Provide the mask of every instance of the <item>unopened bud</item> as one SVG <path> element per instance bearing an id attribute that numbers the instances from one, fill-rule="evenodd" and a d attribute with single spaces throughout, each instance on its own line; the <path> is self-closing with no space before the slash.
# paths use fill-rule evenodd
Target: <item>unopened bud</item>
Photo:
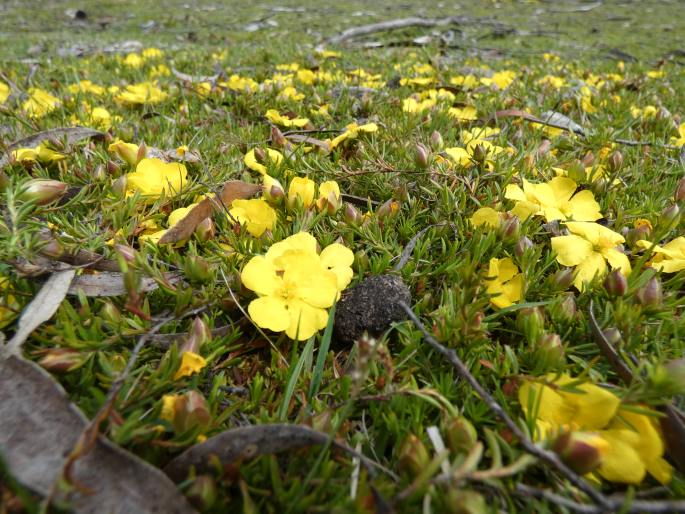
<path id="1" fill-rule="evenodd" d="M 528 342 L 533 343 L 539 340 L 544 331 L 545 321 L 543 310 L 539 307 L 529 307 L 518 310 L 516 321 L 517 328 L 521 331 Z"/>
<path id="2" fill-rule="evenodd" d="M 591 188 L 592 192 L 597 196 L 600 196 L 606 193 L 609 187 L 609 182 L 605 178 L 599 177 L 592 181 Z"/>
<path id="3" fill-rule="evenodd" d="M 113 181 L 111 189 L 115 196 L 122 198 L 125 196 L 127 188 L 127 175 L 123 175 Z"/>
<path id="4" fill-rule="evenodd" d="M 648 224 L 642 224 L 630 230 L 629 229 L 625 236 L 626 242 L 629 246 L 634 247 L 638 241 L 643 240 L 649 240 L 652 233 L 652 230 Z"/>
<path id="5" fill-rule="evenodd" d="M 491 512 L 483 495 L 476 491 L 468 489 L 458 488 L 449 488 L 445 496 L 445 502 L 448 507 L 450 512 L 458 514 L 486 514 Z"/>
<path id="6" fill-rule="evenodd" d="M 18 199 L 22 201 L 33 201 L 38 205 L 45 205 L 57 200 L 65 194 L 69 186 L 62 182 L 50 179 L 44 179 L 32 179 L 24 183 L 22 187 L 22 191 L 18 194 Z"/>
<path id="7" fill-rule="evenodd" d="M 560 336 L 555 333 L 546 333 L 538 340 L 534 353 L 535 366 L 539 369 L 544 370 L 557 369 L 565 364 L 565 351 Z"/>
<path id="8" fill-rule="evenodd" d="M 607 275 L 605 279 L 603 284 L 606 291 L 612 296 L 623 296 L 627 293 L 628 287 L 628 283 L 626 278 L 624 274 L 619 270 L 614 270 Z"/>
<path id="9" fill-rule="evenodd" d="M 622 337 L 621 333 L 619 329 L 615 327 L 610 327 L 601 331 L 604 337 L 612 346 L 617 347 L 621 345 L 622 341 Z"/>
<path id="10" fill-rule="evenodd" d="M 660 281 L 657 277 L 653 277 L 648 280 L 646 284 L 637 291 L 637 298 L 639 303 L 645 307 L 655 307 L 661 304 L 663 297 L 662 286 Z"/>
<path id="11" fill-rule="evenodd" d="M 257 162 L 261 164 L 266 164 L 268 163 L 267 159 L 267 155 L 265 151 L 261 148 L 255 148 L 254 151 L 254 155 Z"/>
<path id="12" fill-rule="evenodd" d="M 520 222 L 518 217 L 512 216 L 504 219 L 500 222 L 499 231 L 502 240 L 507 241 L 513 241 L 518 239 L 520 230 Z"/>
<path id="13" fill-rule="evenodd" d="M 93 170 L 91 174 L 93 180 L 97 181 L 101 181 L 105 180 L 108 176 L 108 174 L 106 168 L 104 164 L 98 164 Z"/>
<path id="14" fill-rule="evenodd" d="M 281 183 L 276 179 L 268 175 L 264 175 L 262 180 L 263 182 L 263 194 L 266 200 L 272 203 L 279 203 L 285 196 L 285 191 Z"/>
<path id="15" fill-rule="evenodd" d="M 411 434 L 404 439 L 400 446 L 398 462 L 398 467 L 400 471 L 413 477 L 418 476 L 425 468 L 431 460 L 427 450 L 425 446 L 419 438 Z"/>
<path id="16" fill-rule="evenodd" d="M 377 215 L 380 219 L 389 218 L 395 217 L 399 212 L 400 206 L 398 201 L 391 199 L 382 204 L 377 210 Z"/>
<path id="17" fill-rule="evenodd" d="M 366 271 L 370 269 L 370 260 L 367 254 L 362 250 L 358 250 L 355 254 L 353 265 L 353 267 L 357 273 L 357 274 L 362 275 Z"/>
<path id="18" fill-rule="evenodd" d="M 125 261 L 129 264 L 133 264 L 135 261 L 137 252 L 131 247 L 126 245 L 120 244 L 115 244 L 114 249 L 118 255 L 122 257 L 124 261 Z"/>
<path id="19" fill-rule="evenodd" d="M 39 365 L 45 369 L 53 373 L 65 373 L 71 371 L 79 366 L 85 361 L 80 351 L 69 348 L 53 348 L 48 350 L 38 362 Z"/>
<path id="20" fill-rule="evenodd" d="M 483 147 L 482 145 L 478 144 L 473 147 L 472 156 L 473 160 L 477 162 L 482 164 L 487 158 L 487 152 Z"/>
<path id="21" fill-rule="evenodd" d="M 577 312 L 577 307 L 574 294 L 573 293 L 564 293 L 560 298 L 549 306 L 550 314 L 555 320 L 566 321 L 571 321 L 575 319 Z"/>
<path id="22" fill-rule="evenodd" d="M 685 198 L 685 177 L 681 179 L 680 180 L 677 185 L 674 197 L 676 202 L 682 202 Z"/>
<path id="23" fill-rule="evenodd" d="M 114 175 L 118 175 L 120 172 L 120 168 L 115 162 L 110 160 L 109 162 L 108 160 L 106 167 L 108 174 L 114 176 Z"/>
<path id="24" fill-rule="evenodd" d="M 179 349 L 179 353 L 186 352 L 191 352 L 199 354 L 201 347 L 212 339 L 212 334 L 210 329 L 206 322 L 201 318 L 199 317 L 194 320 L 190 330 L 186 339 Z"/>
<path id="25" fill-rule="evenodd" d="M 216 502 L 218 496 L 216 483 L 213 477 L 204 474 L 196 477 L 188 488 L 185 493 L 192 505 L 200 511 L 204 512 L 205 511 L 212 508 Z"/>
<path id="26" fill-rule="evenodd" d="M 565 432 L 558 436 L 552 446 L 553 451 L 574 471 L 579 474 L 585 474 L 592 471 L 601 465 L 604 455 L 609 449 L 609 443 L 599 435 L 591 433 L 577 432 Z"/>
<path id="27" fill-rule="evenodd" d="M 138 150 L 136 156 L 136 164 L 146 157 L 147 153 L 147 147 L 145 143 L 143 142 L 138 148 Z"/>
<path id="28" fill-rule="evenodd" d="M 214 221 L 210 218 L 206 218 L 198 224 L 194 232 L 197 238 L 201 241 L 207 241 L 213 239 L 215 235 L 215 226 Z"/>
<path id="29" fill-rule="evenodd" d="M 580 161 L 576 160 L 577 161 L 572 162 L 567 169 L 567 176 L 571 179 L 577 183 L 585 182 L 586 178 L 586 174 L 585 167 Z"/>
<path id="30" fill-rule="evenodd" d="M 121 313 L 119 309 L 111 302 L 106 302 L 100 310 L 100 317 L 104 320 L 111 325 L 116 326 L 120 323 L 121 319 Z"/>
<path id="31" fill-rule="evenodd" d="M 622 168 L 623 164 L 623 157 L 620 151 L 616 150 L 609 157 L 607 161 L 607 166 L 610 172 L 618 172 Z"/>
<path id="32" fill-rule="evenodd" d="M 162 416 L 170 421 L 177 433 L 183 433 L 191 429 L 199 427 L 201 431 L 206 430 L 211 422 L 211 415 L 205 399 L 200 392 L 192 390 L 182 395 L 167 396 L 163 399 L 164 405 Z"/>
<path id="33" fill-rule="evenodd" d="M 343 214 L 344 219 L 347 223 L 351 225 L 356 226 L 360 224 L 362 220 L 362 216 L 361 212 L 357 209 L 350 203 L 345 203 Z"/>
<path id="34" fill-rule="evenodd" d="M 436 129 L 431 135 L 429 143 L 431 148 L 434 151 L 438 151 L 442 150 L 444 146 L 444 142 L 442 137 L 440 133 Z"/>
<path id="35" fill-rule="evenodd" d="M 662 211 L 659 221 L 662 226 L 670 226 L 678 223 L 680 216 L 680 210 L 677 204 L 673 204 Z"/>
<path id="36" fill-rule="evenodd" d="M 560 290 L 564 290 L 568 289 L 573 282 L 574 278 L 574 272 L 572 268 L 563 268 L 552 275 L 550 279 L 551 284 L 555 289 Z"/>
<path id="37" fill-rule="evenodd" d="M 445 427 L 445 432 L 447 445 L 451 451 L 455 454 L 465 453 L 469 452 L 478 441 L 477 433 L 472 423 L 467 419 L 461 416 L 450 418 Z"/>
<path id="38" fill-rule="evenodd" d="M 210 266 L 207 260 L 202 257 L 194 255 L 186 257 L 184 262 L 183 269 L 186 277 L 192 281 L 199 282 L 205 282 L 210 280 L 213 275 L 210 270 Z"/>
<path id="39" fill-rule="evenodd" d="M 122 141 L 117 141 L 116 143 L 110 144 L 108 148 L 109 152 L 115 153 L 117 155 L 123 160 L 132 166 L 136 166 L 139 160 L 138 157 L 141 148 L 134 144 L 130 143 L 126 143 Z"/>
<path id="40" fill-rule="evenodd" d="M 520 258 L 528 251 L 534 249 L 534 243 L 526 236 L 524 236 L 519 239 L 514 247 L 514 252 L 516 256 Z"/>
<path id="41" fill-rule="evenodd" d="M 422 169 L 428 168 L 430 164 L 430 152 L 426 146 L 420 143 L 416 143 L 414 150 L 414 159 L 416 166 Z"/>
<path id="42" fill-rule="evenodd" d="M 272 124 L 271 129 L 271 142 L 274 147 L 279 148 L 285 148 L 290 144 L 283 134 L 279 129 L 279 128 Z"/>

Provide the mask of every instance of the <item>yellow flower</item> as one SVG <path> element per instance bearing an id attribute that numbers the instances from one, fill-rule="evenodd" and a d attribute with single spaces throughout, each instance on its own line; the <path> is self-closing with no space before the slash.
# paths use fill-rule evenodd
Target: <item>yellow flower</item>
<path id="1" fill-rule="evenodd" d="M 19 314 L 20 306 L 15 297 L 10 290 L 10 283 L 7 277 L 0 277 L 0 329 L 1 329 L 10 324 L 17 316 Z"/>
<path id="2" fill-rule="evenodd" d="M 93 94 L 97 96 L 102 96 L 105 92 L 105 88 L 101 86 L 94 84 L 89 80 L 82 80 L 77 83 L 69 85 L 68 88 L 69 92 L 73 94 L 82 93 L 89 93 Z"/>
<path id="3" fill-rule="evenodd" d="M 4 103 L 9 98 L 11 91 L 8 85 L 1 81 L 0 82 L 0 105 Z"/>
<path id="4" fill-rule="evenodd" d="M 631 267 L 627 256 L 616 247 L 625 242 L 623 236 L 597 223 L 585 222 L 567 222 L 566 226 L 572 235 L 553 237 L 551 241 L 552 248 L 557 254 L 556 261 L 565 266 L 576 266 L 574 284 L 578 290 L 584 290 L 585 283 L 591 281 L 596 276 L 603 276 L 606 272 L 606 262 L 608 262 L 612 269 L 619 269 L 625 276 L 630 273 Z"/>
<path id="5" fill-rule="evenodd" d="M 286 127 L 296 127 L 300 128 L 305 126 L 309 123 L 309 119 L 305 118 L 289 118 L 280 114 L 276 109 L 270 109 L 265 113 L 265 117 L 272 123 Z"/>
<path id="6" fill-rule="evenodd" d="M 144 158 L 136 165 L 136 171 L 126 175 L 126 188 L 128 195 L 138 191 L 148 202 L 153 202 L 162 195 L 169 196 L 179 193 L 184 186 L 187 178 L 187 171 L 184 165 L 179 163 L 166 163 L 159 159 L 155 158 Z"/>
<path id="7" fill-rule="evenodd" d="M 232 202 L 229 214 L 241 224 L 245 224 L 249 233 L 255 237 L 259 237 L 267 230 L 271 230 L 277 219 L 277 213 L 267 202 L 261 199 L 237 199 Z"/>
<path id="8" fill-rule="evenodd" d="M 135 68 L 139 68 L 144 64 L 144 60 L 142 56 L 136 53 L 129 53 L 122 61 L 124 65 L 130 67 Z"/>
<path id="9" fill-rule="evenodd" d="M 506 70 L 494 73 L 491 77 L 481 77 L 481 83 L 487 86 L 496 85 L 500 89 L 506 89 L 515 80 L 516 76 L 515 72 L 510 70 Z"/>
<path id="10" fill-rule="evenodd" d="M 478 78 L 474 75 L 470 74 L 468 75 L 459 75 L 451 77 L 449 83 L 453 85 L 460 87 L 467 90 L 472 89 L 478 86 Z"/>
<path id="11" fill-rule="evenodd" d="M 319 184 L 319 197 L 317 200 L 317 206 L 320 211 L 326 210 L 330 214 L 335 213 L 341 206 L 341 196 L 339 186 L 336 181 L 327 181 Z"/>
<path id="12" fill-rule="evenodd" d="M 482 207 L 475 212 L 469 219 L 474 227 L 485 226 L 489 228 L 498 228 L 501 220 L 501 213 L 490 207 Z"/>
<path id="13" fill-rule="evenodd" d="M 244 162 L 247 167 L 264 175 L 267 175 L 267 167 L 258 161 L 253 148 L 244 155 Z M 270 161 L 272 165 L 279 165 L 283 160 L 283 155 L 276 150 L 270 149 L 264 150 L 267 157 Z"/>
<path id="14" fill-rule="evenodd" d="M 566 80 L 562 77 L 551 75 L 546 75 L 537 81 L 538 84 L 543 85 L 547 85 L 555 89 L 559 90 L 568 84 L 567 83 Z"/>
<path id="15" fill-rule="evenodd" d="M 593 193 L 589 190 L 585 190 L 575 193 L 577 186 L 573 180 L 565 177 L 555 177 L 550 182 L 535 184 L 523 179 L 523 190 L 518 185 L 510 184 L 506 186 L 505 198 L 517 201 L 511 212 L 523 220 L 535 215 L 543 216 L 549 222 L 555 220 L 593 221 L 602 218 L 599 204 L 595 201 Z"/>
<path id="16" fill-rule="evenodd" d="M 319 56 L 325 59 L 332 59 L 341 57 L 342 54 L 340 52 L 322 49 L 316 51 L 319 55 Z"/>
<path id="17" fill-rule="evenodd" d="M 206 366 L 207 362 L 205 358 L 194 352 L 186 351 L 181 354 L 181 363 L 174 377 L 174 381 L 184 377 L 190 376 L 195 373 L 199 372 Z"/>
<path id="18" fill-rule="evenodd" d="M 631 114 L 633 118 L 642 118 L 646 119 L 655 117 L 658 111 L 656 107 L 652 105 L 648 105 L 643 108 L 638 107 L 634 105 L 630 107 Z"/>
<path id="19" fill-rule="evenodd" d="M 472 106 L 466 106 L 462 108 L 457 108 L 455 107 L 449 108 L 448 113 L 449 116 L 460 120 L 464 120 L 469 121 L 478 119 L 477 112 L 476 108 Z"/>
<path id="20" fill-rule="evenodd" d="M 685 122 L 680 124 L 678 129 L 679 137 L 671 137 L 670 144 L 674 146 L 682 147 L 685 146 Z M 0 103 L 2 103 L 2 93 L 0 90 Z"/>
<path id="21" fill-rule="evenodd" d="M 313 180 L 305 177 L 294 177 L 290 183 L 288 190 L 288 195 L 287 200 L 288 204 L 292 209 L 297 203 L 298 198 L 300 199 L 304 207 L 307 208 L 311 206 L 314 200 L 316 184 Z"/>
<path id="22" fill-rule="evenodd" d="M 112 117 L 110 113 L 103 107 L 92 107 L 85 103 L 83 106 L 85 114 L 82 119 L 86 124 L 102 130 L 107 130 L 111 127 L 113 122 L 117 122 L 122 119 L 118 116 Z M 82 121 L 75 115 L 74 114 L 71 119 L 73 124 L 78 124 Z"/>
<path id="23" fill-rule="evenodd" d="M 510 258 L 499 259 L 495 258 L 491 258 L 489 264 L 488 275 L 486 279 L 486 290 L 488 294 L 493 296 L 490 300 L 493 305 L 499 308 L 504 308 L 512 305 L 522 299 L 523 277 L 518 268 Z"/>
<path id="24" fill-rule="evenodd" d="M 650 264 L 650 266 L 660 271 L 667 273 L 675 273 L 685 269 L 685 237 L 680 236 L 662 246 L 656 245 L 652 250 L 655 255 Z M 637 242 L 637 246 L 646 249 L 651 248 L 652 243 L 645 240 L 641 240 Z"/>
<path id="25" fill-rule="evenodd" d="M 66 158 L 66 155 L 55 151 L 47 147 L 44 142 L 33 148 L 21 148 L 11 151 L 11 159 L 17 162 L 25 163 L 34 162 L 39 162 L 43 164 L 48 164 L 62 160 Z"/>
<path id="26" fill-rule="evenodd" d="M 37 88 L 32 88 L 28 90 L 29 98 L 23 103 L 22 108 L 29 117 L 36 118 L 42 117 L 51 112 L 56 108 L 61 105 L 61 101 L 44 90 Z"/>
<path id="27" fill-rule="evenodd" d="M 292 100 L 298 102 L 302 101 L 306 95 L 297 91 L 295 87 L 291 86 L 287 86 L 279 93 L 278 98 L 282 100 Z"/>
<path id="28" fill-rule="evenodd" d="M 168 230 L 168 229 L 158 230 L 160 228 L 157 224 L 150 220 L 143 223 L 145 226 L 145 231 L 139 236 L 138 241 L 141 246 L 146 242 L 158 244 L 160 240 Z M 198 204 L 194 203 L 187 206 L 176 209 L 170 213 L 167 219 L 167 225 L 169 229 L 186 217 L 187 214 Z M 174 247 L 180 247 L 184 245 L 186 241 L 185 240 L 174 243 Z"/>
<path id="29" fill-rule="evenodd" d="M 413 97 L 409 97 L 402 100 L 402 108 L 403 112 L 414 113 L 420 113 L 426 110 L 433 108 L 436 104 L 436 99 L 429 98 L 423 100 L 419 102 Z"/>
<path id="30" fill-rule="evenodd" d="M 493 127 L 476 127 L 470 130 L 461 130 L 460 137 L 464 145 L 473 144 L 474 141 L 481 142 L 489 139 L 495 136 L 499 135 L 501 129 Z"/>
<path id="31" fill-rule="evenodd" d="M 142 52 L 142 56 L 147 59 L 150 59 L 159 58 L 163 56 L 163 51 L 158 48 L 152 47 L 151 47 L 144 49 Z"/>
<path id="32" fill-rule="evenodd" d="M 465 148 L 459 147 L 453 147 L 449 148 L 445 148 L 444 151 L 448 156 L 452 160 L 460 165 L 464 167 L 469 167 L 474 164 L 471 155 Z"/>
<path id="33" fill-rule="evenodd" d="M 117 155 L 126 162 L 132 166 L 135 166 L 138 162 L 139 146 L 132 143 L 128 143 L 118 140 L 108 146 L 108 151 Z"/>
<path id="34" fill-rule="evenodd" d="M 328 140 L 330 150 L 335 148 L 348 139 L 353 139 L 357 138 L 360 132 L 367 133 L 372 133 L 377 132 L 378 128 L 377 123 L 370 123 L 359 125 L 354 123 L 347 125 L 346 130 L 332 140 Z"/>
<path id="35" fill-rule="evenodd" d="M 258 326 L 277 332 L 285 331 L 291 339 L 306 340 L 327 325 L 328 315 L 326 309 L 334 303 L 339 295 L 341 284 L 344 288 L 350 280 L 340 281 L 340 271 L 349 270 L 347 275 L 351 279 L 351 264 L 354 257 L 350 250 L 339 244 L 330 245 L 320 255 L 316 253 L 316 241 L 309 233 L 300 233 L 272 246 L 266 255 L 253 257 L 247 264 L 240 275 L 244 286 L 257 293 L 259 297 L 249 304 L 248 311 L 252 319 Z"/>
<path id="36" fill-rule="evenodd" d="M 135 84 L 126 86 L 125 90 L 119 93 L 114 97 L 117 102 L 131 105 L 154 104 L 162 102 L 168 97 L 167 93 L 158 88 L 156 84 L 151 82 L 142 82 L 144 83 Z"/>

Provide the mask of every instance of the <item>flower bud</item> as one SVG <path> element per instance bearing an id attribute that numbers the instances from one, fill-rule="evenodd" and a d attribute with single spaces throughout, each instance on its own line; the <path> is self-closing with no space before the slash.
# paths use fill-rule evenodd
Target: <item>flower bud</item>
<path id="1" fill-rule="evenodd" d="M 609 182 L 604 178 L 598 178 L 592 181 L 591 188 L 592 191 L 596 196 L 600 196 L 606 193 L 609 187 Z"/>
<path id="2" fill-rule="evenodd" d="M 113 181 L 111 189 L 112 189 L 113 194 L 119 198 L 123 198 L 125 196 L 127 189 L 127 175 L 123 175 Z"/>
<path id="3" fill-rule="evenodd" d="M 212 218 L 206 218 L 197 225 L 194 232 L 199 241 L 207 241 L 213 239 L 215 235 L 215 225 Z"/>
<path id="4" fill-rule="evenodd" d="M 283 134 L 279 129 L 279 128 L 272 124 L 271 129 L 271 141 L 273 146 L 277 148 L 286 148 L 290 145 L 288 141 Z"/>
<path id="5" fill-rule="evenodd" d="M 260 164 L 267 164 L 269 163 L 267 155 L 264 149 L 258 147 L 254 149 L 254 154 L 256 161 Z"/>
<path id="6" fill-rule="evenodd" d="M 629 246 L 634 247 L 639 240 L 647 240 L 651 237 L 652 230 L 648 224 L 642 224 L 630 230 L 629 229 L 625 236 L 626 242 Z"/>
<path id="7" fill-rule="evenodd" d="M 662 211 L 659 221 L 663 226 L 670 226 L 674 224 L 677 224 L 680 218 L 680 210 L 677 204 L 673 204 Z"/>
<path id="8" fill-rule="evenodd" d="M 135 164 L 139 163 L 140 161 L 146 157 L 147 153 L 147 147 L 145 143 L 143 142 L 138 148 L 138 150 L 136 154 L 136 160 Z"/>
<path id="9" fill-rule="evenodd" d="M 538 340 L 534 353 L 535 366 L 542 370 L 557 369 L 565 364 L 565 351 L 559 335 L 555 333 L 546 333 Z"/>
<path id="10" fill-rule="evenodd" d="M 526 236 L 524 236 L 519 239 L 514 247 L 514 253 L 517 257 L 521 258 L 526 252 L 534 248 L 534 243 Z"/>
<path id="11" fill-rule="evenodd" d="M 677 185 L 674 197 L 676 202 L 682 202 L 685 198 L 685 177 L 681 179 L 680 180 Z"/>
<path id="12" fill-rule="evenodd" d="M 592 471 L 601 465 L 604 455 L 609 449 L 609 443 L 599 435 L 591 433 L 577 432 L 565 432 L 558 436 L 552 446 L 552 450 L 574 471 L 579 474 L 585 474 Z"/>
<path id="13" fill-rule="evenodd" d="M 109 152 L 114 153 L 127 163 L 132 166 L 136 166 L 139 160 L 138 156 L 140 152 L 140 148 L 136 145 L 131 143 L 126 143 L 122 141 L 117 141 L 116 143 L 110 144 L 108 148 Z"/>
<path id="14" fill-rule="evenodd" d="M 619 329 L 615 327 L 610 327 L 603 330 L 602 329 L 602 333 L 605 338 L 612 346 L 616 347 L 621 345 L 622 341 L 622 337 L 621 333 Z"/>
<path id="15" fill-rule="evenodd" d="M 418 476 L 424 469 L 431 459 L 425 446 L 419 438 L 410 433 L 404 440 L 400 446 L 398 462 L 398 467 L 400 471 L 413 477 Z"/>
<path id="16" fill-rule="evenodd" d="M 463 489 L 449 488 L 445 495 L 445 502 L 448 507 L 450 512 L 458 514 L 486 514 L 491 512 L 485 499 L 482 494 L 473 490 Z"/>
<path id="17" fill-rule="evenodd" d="M 420 143 L 416 143 L 414 150 L 414 161 L 417 167 L 421 169 L 425 169 L 429 167 L 430 163 L 430 152 L 426 146 Z"/>
<path id="18" fill-rule="evenodd" d="M 212 339 L 212 334 L 210 329 L 206 322 L 198 316 L 193 322 L 187 338 L 181 346 L 179 350 L 180 353 L 187 352 L 191 352 L 199 354 L 201 347 Z"/>
<path id="19" fill-rule="evenodd" d="M 279 203 L 285 196 L 285 191 L 283 187 L 280 182 L 276 179 L 268 175 L 265 175 L 262 177 L 263 181 L 263 195 L 266 200 L 272 203 Z"/>
<path id="20" fill-rule="evenodd" d="M 640 304 L 646 307 L 655 307 L 661 304 L 663 297 L 662 285 L 660 281 L 657 277 L 653 277 L 648 280 L 646 284 L 637 291 L 637 298 Z"/>
<path id="21" fill-rule="evenodd" d="M 51 348 L 44 354 L 38 362 L 38 364 L 47 370 L 53 373 L 65 373 L 71 371 L 79 366 L 85 361 L 80 351 L 69 348 Z"/>
<path id="22" fill-rule="evenodd" d="M 574 272 L 572 268 L 563 268 L 552 275 L 550 278 L 551 285 L 558 290 L 564 290 L 568 289 L 573 282 L 574 278 Z"/>
<path id="23" fill-rule="evenodd" d="M 520 222 L 518 217 L 513 216 L 503 219 L 500 223 L 499 227 L 499 231 L 501 238 L 505 241 L 513 241 L 518 239 L 520 230 Z"/>
<path id="24" fill-rule="evenodd" d="M 517 327 L 523 334 L 526 339 L 529 343 L 534 343 L 540 339 L 544 332 L 545 320 L 543 310 L 539 307 L 529 307 L 518 310 L 516 321 Z"/>
<path id="25" fill-rule="evenodd" d="M 210 266 L 207 260 L 199 256 L 194 255 L 186 257 L 186 258 L 183 264 L 183 270 L 186 277 L 192 281 L 199 282 L 207 282 L 214 276 L 210 270 Z"/>
<path id="26" fill-rule="evenodd" d="M 439 151 L 443 149 L 444 145 L 443 139 L 440 133 L 436 129 L 431 135 L 429 143 L 431 148 L 435 151 Z"/>
<path id="27" fill-rule="evenodd" d="M 118 326 L 121 320 L 121 313 L 119 309 L 111 302 L 106 302 L 100 310 L 100 317 L 104 320 L 109 324 L 113 326 Z"/>
<path id="28" fill-rule="evenodd" d="M 549 306 L 550 312 L 553 319 L 567 322 L 575 319 L 577 312 L 577 307 L 574 294 L 572 293 L 564 293 L 558 300 Z"/>
<path id="29" fill-rule="evenodd" d="M 478 441 L 477 433 L 472 423 L 467 419 L 461 416 L 450 418 L 445 427 L 446 441 L 449 448 L 454 454 L 465 453 L 469 452 Z"/>
<path id="30" fill-rule="evenodd" d="M 316 185 L 314 181 L 305 177 L 296 177 L 291 180 L 289 186 L 287 200 L 288 207 L 292 209 L 298 204 L 298 200 L 301 201 L 304 208 L 310 207 L 314 201 Z"/>
<path id="31" fill-rule="evenodd" d="M 180 434 L 185 432 L 191 429 L 198 428 L 202 431 L 206 430 L 211 422 L 211 415 L 205 399 L 199 392 L 192 390 L 182 395 L 165 395 L 162 400 L 163 404 L 162 410 L 160 418 L 170 421 L 175 431 Z"/>
<path id="32" fill-rule="evenodd" d="M 341 195 L 337 182 L 333 181 L 327 181 L 319 184 L 319 197 L 316 202 L 319 211 L 324 211 L 331 215 L 335 214 L 339 210 L 342 205 Z"/>
<path id="33" fill-rule="evenodd" d="M 487 158 L 488 154 L 486 149 L 480 144 L 476 144 L 473 148 L 472 152 L 472 156 L 473 160 L 480 164 L 482 164 Z"/>
<path id="34" fill-rule="evenodd" d="M 218 494 L 215 480 L 209 475 L 204 474 L 196 477 L 188 488 L 185 493 L 192 505 L 200 511 L 205 511 L 212 508 L 216 502 Z"/>
<path id="35" fill-rule="evenodd" d="M 567 169 L 567 176 L 571 179 L 577 183 L 581 183 L 586 181 L 587 173 L 586 175 L 585 166 L 579 160 L 575 160 L 577 161 L 572 162 Z"/>
<path id="36" fill-rule="evenodd" d="M 135 263 L 136 256 L 137 254 L 136 250 L 131 247 L 127 245 L 119 244 L 115 244 L 114 249 L 118 255 L 122 257 L 126 263 L 131 264 Z"/>
<path id="37" fill-rule="evenodd" d="M 610 172 L 618 172 L 622 168 L 623 164 L 623 157 L 620 151 L 616 150 L 609 157 L 607 161 L 607 166 Z"/>
<path id="38" fill-rule="evenodd" d="M 68 189 L 68 185 L 62 182 L 50 179 L 44 179 L 41 178 L 29 180 L 22 185 L 22 190 L 17 196 L 20 201 L 34 201 L 38 205 L 46 205 L 62 197 Z"/>
<path id="39" fill-rule="evenodd" d="M 356 226 L 360 224 L 362 220 L 362 216 L 361 212 L 357 209 L 350 203 L 345 203 L 343 214 L 343 217 L 346 222 L 351 225 Z"/>
<path id="40" fill-rule="evenodd" d="M 390 218 L 395 217 L 399 212 L 400 206 L 398 201 L 391 199 L 383 203 L 377 210 L 377 215 L 379 219 Z"/>
<path id="41" fill-rule="evenodd" d="M 628 283 L 626 278 L 624 274 L 619 270 L 614 270 L 607 275 L 605 279 L 603 284 L 605 289 L 609 295 L 614 296 L 624 296 L 628 289 Z"/>

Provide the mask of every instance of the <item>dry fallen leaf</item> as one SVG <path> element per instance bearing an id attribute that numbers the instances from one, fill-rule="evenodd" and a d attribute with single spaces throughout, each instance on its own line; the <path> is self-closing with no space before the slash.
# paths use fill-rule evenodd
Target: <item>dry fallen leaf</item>
<path id="1" fill-rule="evenodd" d="M 78 295 L 80 290 L 88 297 L 106 297 L 127 295 L 127 291 L 124 284 L 123 273 L 117 272 L 104 272 L 97 274 L 86 274 L 75 277 L 68 290 L 68 294 L 73 295 Z M 153 278 L 143 276 L 136 292 L 143 293 L 157 289 L 159 286 L 157 281 Z M 180 275 L 173 273 L 165 273 L 165 280 L 170 284 L 180 281 Z"/>
<path id="2" fill-rule="evenodd" d="M 166 232 L 159 242 L 161 244 L 175 243 L 179 241 L 186 240 L 190 237 L 197 226 L 205 219 L 211 215 L 214 210 L 219 210 L 223 208 L 228 208 L 235 199 L 249 198 L 261 190 L 261 186 L 239 181 L 228 181 L 224 185 L 220 194 L 212 199 L 207 198 L 203 200 L 197 205 L 181 220 Z"/>

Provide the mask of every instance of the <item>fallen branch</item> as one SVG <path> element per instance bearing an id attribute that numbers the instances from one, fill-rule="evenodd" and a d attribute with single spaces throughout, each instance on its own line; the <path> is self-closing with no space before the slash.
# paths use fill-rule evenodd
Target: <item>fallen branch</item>
<path id="1" fill-rule="evenodd" d="M 451 25 L 458 25 L 467 22 L 466 18 L 458 16 L 450 16 L 450 17 L 434 19 L 426 18 L 413 17 L 391 20 L 350 28 L 337 35 L 332 37 L 327 40 L 327 44 L 338 44 L 351 39 L 375 33 L 400 29 L 410 27 L 431 27 Z"/>

